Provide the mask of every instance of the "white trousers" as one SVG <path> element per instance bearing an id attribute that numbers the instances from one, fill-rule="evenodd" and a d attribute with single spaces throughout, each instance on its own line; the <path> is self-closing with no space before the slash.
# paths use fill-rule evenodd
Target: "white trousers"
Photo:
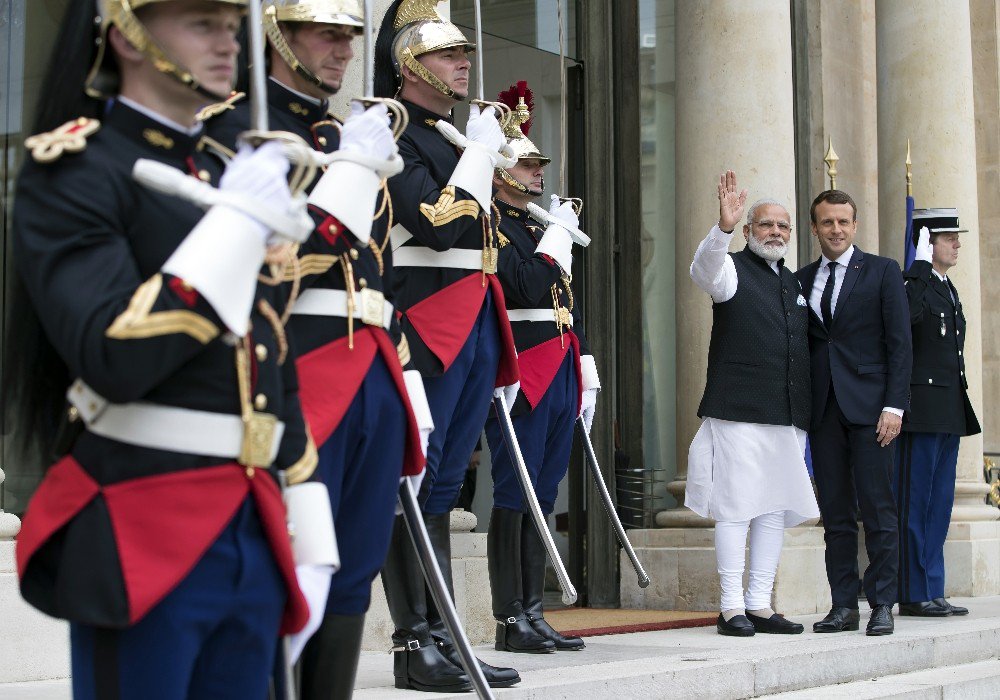
<path id="1" fill-rule="evenodd" d="M 718 569 L 721 587 L 721 611 L 737 609 L 758 610 L 771 607 L 773 584 L 783 542 L 785 511 L 777 511 L 755 517 L 751 520 L 732 522 L 717 522 L 715 528 L 715 540 Z M 744 597 L 743 576 L 745 564 L 745 552 L 748 530 L 750 537 L 750 564 L 749 585 Z"/>

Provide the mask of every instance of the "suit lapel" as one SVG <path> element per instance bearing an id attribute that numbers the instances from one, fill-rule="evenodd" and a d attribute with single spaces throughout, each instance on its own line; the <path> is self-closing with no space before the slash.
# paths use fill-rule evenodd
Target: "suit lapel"
<path id="1" fill-rule="evenodd" d="M 941 280 L 932 274 L 931 288 L 953 307 L 957 306 L 957 294 L 956 292 L 954 301 L 951 296 L 951 291 L 950 282 L 946 282 Z"/>
<path id="2" fill-rule="evenodd" d="M 855 247 L 855 250 L 848 264 L 846 273 L 837 299 L 836 306 L 832 323 L 836 324 L 841 311 L 849 297 L 859 277 L 864 264 L 864 255 L 860 248 Z"/>

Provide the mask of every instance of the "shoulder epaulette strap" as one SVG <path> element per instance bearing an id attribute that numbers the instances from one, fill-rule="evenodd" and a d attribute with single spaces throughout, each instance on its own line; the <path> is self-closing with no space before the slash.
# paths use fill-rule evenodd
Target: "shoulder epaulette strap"
<path id="1" fill-rule="evenodd" d="M 80 117 L 66 123 L 52 131 L 31 136 L 25 140 L 25 146 L 30 152 L 35 161 L 41 163 L 50 163 L 56 161 L 65 153 L 79 153 L 86 149 L 87 138 L 99 130 L 101 124 L 98 120 L 85 117 Z"/>
<path id="2" fill-rule="evenodd" d="M 239 92 L 234 92 L 227 100 L 209 105 L 201 109 L 196 116 L 197 120 L 203 122 L 234 108 L 235 104 L 245 97 L 247 93 Z"/>

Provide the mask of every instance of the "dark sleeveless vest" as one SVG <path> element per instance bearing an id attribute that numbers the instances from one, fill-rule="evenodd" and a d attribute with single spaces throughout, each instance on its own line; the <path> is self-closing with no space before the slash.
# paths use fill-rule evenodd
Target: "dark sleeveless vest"
<path id="1" fill-rule="evenodd" d="M 731 255 L 738 275 L 737 292 L 731 300 L 713 305 L 713 321 L 706 386 L 698 413 L 699 417 L 710 417 L 737 422 L 778 425 L 792 425 L 808 431 L 810 416 L 810 359 L 808 347 L 808 307 L 799 303 L 800 296 L 805 301 L 795 275 L 779 263 L 780 276 L 759 256 L 745 249 Z"/>

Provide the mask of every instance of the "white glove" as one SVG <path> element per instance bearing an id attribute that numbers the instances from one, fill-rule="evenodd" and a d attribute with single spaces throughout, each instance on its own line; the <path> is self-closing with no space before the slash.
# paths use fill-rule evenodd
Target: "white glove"
<path id="1" fill-rule="evenodd" d="M 579 219 L 571 201 L 561 202 L 557 195 L 551 195 L 551 201 L 549 209 L 549 216 L 569 225 L 573 228 L 579 228 Z M 555 222 L 550 220 L 550 224 Z"/>
<path id="2" fill-rule="evenodd" d="M 333 571 L 332 567 L 319 565 L 296 566 L 296 575 L 299 587 L 307 601 L 309 612 L 309 617 L 304 629 L 289 636 L 289 663 L 293 664 L 297 661 L 307 642 L 320 626 L 324 617 Z"/>
<path id="3" fill-rule="evenodd" d="M 481 113 L 479 106 L 472 103 L 470 107 L 470 114 L 466 129 L 466 137 L 469 142 L 480 144 L 493 153 L 498 153 L 507 142 L 496 116 L 493 108 L 488 109 L 485 113 Z"/>
<path id="4" fill-rule="evenodd" d="M 345 122 L 341 130 L 340 150 L 360 153 L 378 159 L 388 161 L 397 155 L 398 149 L 389 126 L 389 116 L 384 104 L 379 103 L 365 109 L 361 103 L 353 102 L 350 116 Z"/>
<path id="5" fill-rule="evenodd" d="M 289 164 L 281 143 L 269 140 L 256 149 L 248 145 L 241 145 L 236 155 L 228 164 L 220 180 L 219 190 L 235 192 L 249 198 L 263 207 L 276 212 L 287 212 L 291 209 L 292 199 L 287 180 Z M 264 224 L 253 218 L 247 217 L 249 226 L 258 233 L 262 241 L 267 241 L 271 232 Z"/>
<path id="6" fill-rule="evenodd" d="M 497 387 L 494 389 L 493 396 L 496 397 L 503 396 L 507 408 L 508 416 L 512 408 L 517 396 L 520 387 L 520 382 L 518 381 L 511 385 Z"/>
<path id="7" fill-rule="evenodd" d="M 930 241 L 930 235 L 928 227 L 922 227 L 920 230 L 916 247 L 915 260 L 933 262 L 933 246 Z"/>
<path id="8" fill-rule="evenodd" d="M 583 390 L 581 402 L 581 410 L 580 414 L 583 418 L 588 435 L 590 434 L 596 407 L 598 389 L 593 388 Z"/>

